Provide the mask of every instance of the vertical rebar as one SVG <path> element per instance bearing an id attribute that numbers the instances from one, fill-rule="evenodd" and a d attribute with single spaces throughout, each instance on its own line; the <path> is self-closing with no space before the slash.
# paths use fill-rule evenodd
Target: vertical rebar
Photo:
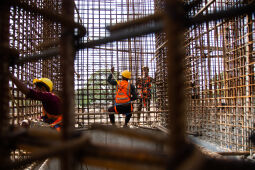
<path id="1" fill-rule="evenodd" d="M 183 43 L 183 38 L 184 33 L 183 26 L 183 17 L 184 13 L 183 13 L 181 5 L 181 1 L 177 0 L 167 0 L 167 17 L 165 21 L 166 23 L 165 29 L 168 42 L 167 43 L 168 51 L 167 55 L 168 65 L 168 94 L 169 102 L 168 100 L 169 106 L 169 126 L 171 134 L 171 146 L 176 149 L 180 148 L 184 142 L 185 123 L 184 118 L 184 97 L 183 90 L 184 92 L 183 63 L 184 56 Z"/>
<path id="2" fill-rule="evenodd" d="M 1 61 L 0 64 L 0 97 L 1 95 L 0 102 L 0 135 L 1 139 L 0 152 L 0 161 L 4 161 L 9 159 L 9 152 L 7 147 L 6 146 L 8 143 L 4 137 L 8 132 L 9 123 L 8 119 L 9 109 L 9 81 L 8 77 L 9 65 L 8 60 L 10 56 L 8 56 L 9 42 L 9 23 L 10 7 L 4 3 L 6 2 L 1 1 L 0 4 L 0 49 L 1 47 L 0 54 Z"/>
<path id="3" fill-rule="evenodd" d="M 73 37 L 74 35 L 74 29 L 66 26 L 62 26 L 61 46 L 62 66 L 63 79 L 62 81 L 63 85 L 63 89 L 61 97 L 62 99 L 63 124 L 63 128 L 62 132 L 64 141 L 68 141 L 71 137 L 72 134 L 74 130 L 74 59 L 75 53 L 73 45 L 74 45 Z M 67 151 L 67 153 L 62 157 L 61 164 L 61 168 L 67 170 L 75 169 L 74 165 L 75 159 L 73 155 L 72 151 Z M 72 0 L 63 0 L 62 11 L 62 13 L 64 16 L 73 20 L 74 18 L 74 1 Z"/>

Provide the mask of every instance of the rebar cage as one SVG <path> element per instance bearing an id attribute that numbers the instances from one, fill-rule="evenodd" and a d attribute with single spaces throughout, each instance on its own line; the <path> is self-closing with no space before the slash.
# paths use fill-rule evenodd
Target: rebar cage
<path id="1" fill-rule="evenodd" d="M 115 66 L 115 77 L 119 80 L 121 80 L 120 73 L 125 70 L 129 70 L 132 74 L 131 81 L 132 84 L 136 85 L 138 76 L 142 77 L 141 70 L 143 66 L 149 67 L 149 76 L 155 79 L 155 61 L 154 57 L 155 51 L 155 36 L 151 34 L 149 35 L 132 38 L 111 43 L 90 49 L 86 49 L 82 50 L 76 55 L 75 66 L 76 71 L 75 82 L 76 108 L 76 118 L 79 126 L 86 126 L 92 123 L 101 123 L 105 124 L 109 123 L 108 116 L 108 110 L 107 108 L 114 104 L 114 99 L 116 87 L 109 84 L 107 81 L 111 68 Z M 88 31 L 87 36 L 82 40 L 85 42 L 109 36 L 110 34 L 106 28 L 117 23 L 121 23 L 146 16 L 154 13 L 154 2 L 152 1 L 128 1 L 127 3 L 115 1 L 76 1 L 76 5 L 78 9 L 80 18 L 83 22 Z M 140 113 L 134 113 L 131 119 L 131 124 L 137 123 L 137 114 L 142 114 L 141 118 L 141 123 L 145 124 L 155 122 L 159 120 L 156 108 L 156 88 L 155 83 L 152 86 L 151 113 L 144 112 Z M 151 119 L 148 123 L 145 119 L 149 113 L 151 115 Z M 136 112 L 138 103 L 137 101 L 133 103 L 135 110 Z M 122 115 L 118 115 L 118 120 L 121 120 Z"/>
<path id="2" fill-rule="evenodd" d="M 163 0 L 150 0 L 146 1 L 138 0 L 124 1 L 104 0 L 74 1 L 74 17 L 68 15 L 64 18 L 60 17 L 66 7 L 64 2 L 49 0 L 13 0 L 3 5 L 10 7 L 0 10 L 1 17 L 5 19 L 0 22 L 1 49 L 6 50 L 5 44 L 15 51 L 7 51 L 8 58 L 3 58 L 5 62 L 10 64 L 9 70 L 29 87 L 33 89 L 33 78 L 48 77 L 53 81 L 55 93 L 61 97 L 68 106 L 63 106 L 65 120 L 64 139 L 70 138 L 72 121 L 76 129 L 91 127 L 96 123 L 110 125 L 108 107 L 114 104 L 115 87 L 108 84 L 107 79 L 111 68 L 115 67 L 115 77 L 121 80 L 121 72 L 126 69 L 132 72 L 131 83 L 137 86 L 138 79 L 142 76 L 142 66 L 149 67 L 149 76 L 153 79 L 151 88 L 152 96 L 149 109 L 143 106 L 141 111 L 138 110 L 139 100 L 132 102 L 135 108 L 130 122 L 131 126 L 152 128 L 162 125 L 166 127 L 173 125 L 185 126 L 186 132 L 198 135 L 204 139 L 234 151 L 253 151 L 254 147 L 250 142 L 249 137 L 254 129 L 255 118 L 254 113 L 254 55 L 255 17 L 254 12 L 239 14 L 235 17 L 221 16 L 202 18 L 200 23 L 199 18 L 219 11 L 246 6 L 255 3 L 251 1 L 220 0 L 200 1 L 185 1 L 186 4 L 190 4 L 189 8 L 183 5 L 187 11 L 184 15 L 188 22 L 182 25 L 185 29 L 183 48 L 175 50 L 185 52 L 182 62 L 182 67 L 170 68 L 172 59 L 166 56 L 172 53 L 177 56 L 174 49 L 167 49 L 172 46 L 171 39 L 166 33 L 169 27 L 161 28 L 161 22 L 155 22 L 155 16 L 161 20 L 171 14 L 166 15 L 162 12 L 168 9 Z M 1 108 L 1 132 L 5 132 L 5 128 L 10 125 L 17 126 L 25 119 L 37 120 L 41 115 L 41 103 L 27 99 L 7 78 L 1 78 L 9 87 L 1 86 L 4 100 L 0 103 L 9 105 L 9 111 L 6 106 Z M 181 124 L 182 119 L 175 115 L 182 104 L 174 106 L 169 104 L 174 100 L 182 102 L 177 96 L 171 96 L 175 90 L 171 84 L 177 85 L 170 78 L 176 80 L 184 69 L 185 123 Z M 155 30 L 133 35 L 130 26 L 137 26 L 132 21 L 146 18 L 149 17 L 150 23 L 141 27 L 137 24 L 138 29 L 155 28 Z M 12 160 L 26 159 L 29 153 L 21 149 L 16 149 L 11 154 Z M 75 54 L 70 63 L 65 62 L 64 52 L 66 46 L 70 48 L 71 54 Z M 113 29 L 113 25 L 129 23 L 126 30 L 122 28 Z M 123 124 L 125 115 L 116 115 L 118 124 Z M 67 37 L 66 27 L 71 27 L 74 31 L 70 33 L 73 39 Z M 73 113 L 66 117 L 66 113 L 73 109 Z M 177 95 L 182 88 L 176 87 Z M 176 71 L 176 78 L 170 71 Z M 83 25 L 86 29 L 86 35 L 84 34 Z M 179 40 L 174 35 L 172 40 Z M 16 51 L 20 57 L 15 58 Z M 6 75 L 6 70 L 0 72 Z M 0 69 L 5 69 L 4 64 Z M 138 115 L 142 115 L 139 121 Z"/>
<path id="3" fill-rule="evenodd" d="M 185 42 L 186 53 L 185 64 L 186 88 L 188 103 L 187 121 L 188 125 L 188 130 L 202 135 L 204 139 L 212 141 L 232 150 L 250 150 L 249 136 L 254 129 L 254 83 L 254 37 L 255 33 L 254 28 L 254 14 L 249 15 L 244 15 L 230 19 L 225 19 L 211 22 L 207 22 L 198 26 L 191 27 L 186 33 L 186 44 Z M 194 9 L 191 13 L 196 16 L 220 9 L 225 9 L 231 7 L 244 5 L 241 3 L 236 3 L 236 1 L 211 1 L 202 4 L 201 8 Z M 204 6 L 207 8 L 202 8 Z"/>

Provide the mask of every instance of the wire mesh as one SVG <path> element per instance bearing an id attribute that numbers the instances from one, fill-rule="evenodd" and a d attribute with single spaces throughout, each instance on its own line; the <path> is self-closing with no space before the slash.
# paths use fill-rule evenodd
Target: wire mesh
<path id="1" fill-rule="evenodd" d="M 187 130 L 202 135 L 202 138 L 216 143 L 225 148 L 233 150 L 249 150 L 251 146 L 249 140 L 249 135 L 254 129 L 254 99 L 253 95 L 254 83 L 254 24 L 254 14 L 250 15 L 244 15 L 231 19 L 227 19 L 204 23 L 198 26 L 190 27 L 186 34 L 186 42 L 185 46 L 186 50 L 185 66 L 186 70 L 186 87 L 188 103 L 187 120 L 188 126 Z M 200 6 L 190 12 L 194 15 L 206 14 L 217 10 L 232 7 L 242 6 L 242 3 L 234 1 L 210 1 L 208 2 L 203 2 Z"/>
<path id="2" fill-rule="evenodd" d="M 248 138 L 254 127 L 254 34 L 255 18 L 254 14 L 247 14 L 230 19 L 224 19 L 207 22 L 189 27 L 185 34 L 185 50 L 186 54 L 184 62 L 185 72 L 187 131 L 201 135 L 201 138 L 218 144 L 223 147 L 238 151 L 242 150 L 246 151 L 252 149 Z M 149 75 L 152 79 L 150 107 L 144 106 L 141 100 L 137 100 L 133 103 L 135 109 L 130 124 L 143 126 L 143 125 L 152 127 L 157 123 L 167 127 L 168 111 L 168 97 L 167 92 L 169 85 L 167 66 L 167 42 L 165 33 L 156 33 L 109 43 L 91 48 L 82 49 L 76 53 L 74 65 L 74 93 L 75 102 L 74 111 L 76 128 L 87 127 L 95 123 L 109 124 L 108 107 L 114 104 L 115 87 L 108 84 L 107 79 L 111 68 L 115 66 L 115 77 L 121 80 L 121 72 L 127 69 L 132 72 L 131 83 L 138 87 L 138 80 L 142 75 L 142 67 L 146 65 L 149 69 Z M 111 36 L 108 26 L 140 18 L 156 13 L 160 13 L 165 4 L 160 0 L 150 0 L 145 2 L 141 0 L 122 1 L 107 0 L 101 1 L 91 0 L 87 1 L 75 0 L 75 21 L 84 25 L 87 29 L 87 35 L 78 43 L 84 43 Z M 19 50 L 20 57 L 53 48 L 59 47 L 62 25 L 14 5 L 10 10 L 9 29 L 10 34 L 9 41 L 10 47 Z M 33 79 L 37 77 L 48 77 L 54 82 L 54 92 L 59 95 L 62 90 L 62 74 L 60 56 L 56 55 L 51 59 L 35 61 L 30 61 L 16 67 L 12 67 L 11 71 L 21 80 L 31 88 Z M 11 125 L 18 126 L 23 119 L 36 119 L 41 116 L 41 104 L 35 101 L 27 100 L 23 94 L 9 81 L 10 90 L 9 113 L 9 121 Z M 188 16 L 196 16 L 231 7 L 238 7 L 243 5 L 247 2 L 212 0 L 210 1 L 202 1 L 189 12 Z M 51 0 L 24 0 L 23 2 L 51 13 L 61 14 L 62 3 Z M 30 153 L 18 148 L 11 153 L 11 160 L 26 159 Z M 118 124 L 124 124 L 124 115 L 117 115 Z M 142 111 L 138 110 L 139 106 L 142 106 Z M 80 33 L 75 28 L 75 33 Z M 175 123 L 181 126 L 181 123 Z"/>
<path id="3" fill-rule="evenodd" d="M 80 50 L 76 56 L 75 64 L 76 74 L 75 78 L 76 108 L 76 117 L 78 126 L 85 126 L 90 125 L 93 123 L 101 123 L 105 124 L 109 123 L 108 112 L 107 108 L 114 104 L 115 88 L 117 88 L 107 83 L 107 77 L 109 76 L 111 67 L 115 67 L 115 76 L 117 79 L 121 79 L 121 72 L 125 70 L 130 70 L 132 73 L 131 83 L 136 85 L 138 76 L 142 77 L 140 69 L 144 66 L 150 67 L 149 76 L 153 78 L 155 77 L 155 62 L 154 58 L 155 46 L 155 36 L 151 34 L 145 36 L 132 38 L 103 45 L 89 49 Z M 111 0 L 109 1 L 76 1 L 76 3 L 80 17 L 88 31 L 87 36 L 82 40 L 85 42 L 103 38 L 110 35 L 106 28 L 117 23 L 121 23 L 142 17 L 154 13 L 154 3 L 152 0 L 148 1 L 115 1 Z M 155 85 L 153 85 L 152 90 L 151 109 L 152 113 L 148 113 L 144 112 L 140 113 L 134 113 L 129 123 L 134 124 L 138 122 L 137 118 L 137 114 L 142 114 L 140 123 L 147 124 L 146 117 L 151 114 L 150 124 L 156 120 L 157 120 L 157 113 L 155 107 Z M 135 112 L 136 111 L 140 101 L 139 100 L 134 103 Z M 123 121 L 123 115 L 118 115 L 118 122 Z"/>

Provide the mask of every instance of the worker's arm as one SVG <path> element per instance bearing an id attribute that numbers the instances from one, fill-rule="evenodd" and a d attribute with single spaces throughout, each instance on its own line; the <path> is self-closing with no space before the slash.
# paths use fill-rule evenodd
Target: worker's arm
<path id="1" fill-rule="evenodd" d="M 113 78 L 113 75 L 111 74 L 109 75 L 107 80 L 109 84 L 113 85 L 117 85 L 117 81 L 115 79 L 111 79 Z"/>
<path id="2" fill-rule="evenodd" d="M 52 96 L 54 97 L 52 93 L 46 92 L 42 92 L 34 90 L 29 88 L 17 78 L 12 75 L 14 74 L 9 73 L 10 80 L 12 80 L 12 81 L 22 93 L 26 95 L 26 97 L 32 99 L 36 100 L 45 101 L 49 100 L 53 97 Z"/>
<path id="3" fill-rule="evenodd" d="M 137 94 L 135 86 L 132 84 L 131 85 L 131 101 L 133 101 L 137 99 Z"/>
<path id="4" fill-rule="evenodd" d="M 57 99 L 58 101 L 58 97 L 54 94 L 50 92 L 46 92 L 38 91 L 33 89 L 29 89 L 29 91 L 27 95 L 25 96 L 30 99 L 43 101 L 52 102 L 54 103 Z"/>
<path id="5" fill-rule="evenodd" d="M 154 79 L 151 77 L 150 76 L 151 82 L 151 83 L 155 83 L 155 79 Z"/>
<path id="6" fill-rule="evenodd" d="M 27 95 L 29 93 L 30 89 L 23 83 L 17 78 L 16 77 L 15 78 L 13 74 L 9 73 L 9 77 L 10 79 L 17 87 L 23 94 Z"/>

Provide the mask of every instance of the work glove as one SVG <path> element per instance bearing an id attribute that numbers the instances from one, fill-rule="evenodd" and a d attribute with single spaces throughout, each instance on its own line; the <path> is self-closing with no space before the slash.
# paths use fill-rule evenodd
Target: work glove
<path id="1" fill-rule="evenodd" d="M 58 124 L 54 125 L 52 125 L 50 126 L 58 131 L 62 130 L 61 129 L 61 126 Z"/>
<path id="2" fill-rule="evenodd" d="M 47 115 L 43 116 L 41 116 L 40 119 L 44 122 L 48 123 L 49 120 Z"/>

